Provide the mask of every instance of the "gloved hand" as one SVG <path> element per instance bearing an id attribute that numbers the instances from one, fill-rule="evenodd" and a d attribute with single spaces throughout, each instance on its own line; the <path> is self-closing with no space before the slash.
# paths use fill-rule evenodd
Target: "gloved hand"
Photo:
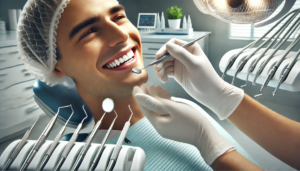
<path id="1" fill-rule="evenodd" d="M 203 115 L 197 110 L 189 105 L 171 100 L 171 95 L 164 89 L 160 86 L 151 86 L 147 87 L 144 83 L 141 87 L 135 87 L 133 93 L 135 98 L 139 105 L 141 110 L 157 131 L 160 135 L 166 138 L 190 144 L 196 146 L 200 152 L 203 158 L 208 165 L 212 164 L 214 160 L 229 150 L 231 151 L 235 149 L 226 139 L 221 136 L 205 116 Z"/>
<path id="2" fill-rule="evenodd" d="M 172 55 L 163 61 L 155 65 L 156 73 L 158 77 L 162 82 L 166 82 L 169 76 L 174 78 L 185 90 L 188 93 L 195 99 L 215 112 L 221 120 L 228 118 L 234 111 L 243 99 L 244 95 L 244 91 L 241 89 L 229 84 L 221 79 L 214 69 L 210 62 L 197 42 L 185 49 L 181 46 L 188 42 L 176 39 L 172 39 L 162 47 L 156 54 L 156 59 L 164 55 L 168 52 Z"/>

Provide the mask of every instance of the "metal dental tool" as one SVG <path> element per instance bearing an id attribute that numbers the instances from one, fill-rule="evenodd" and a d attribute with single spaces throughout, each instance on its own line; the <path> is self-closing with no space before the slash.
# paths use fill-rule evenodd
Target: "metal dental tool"
<path id="1" fill-rule="evenodd" d="M 58 117 L 58 111 L 55 116 L 51 119 L 47 126 L 42 133 L 36 142 L 36 143 L 33 147 L 25 161 L 20 170 L 22 171 L 26 170 L 29 165 L 33 159 L 40 148 L 44 143 L 52 129 Z"/>
<path id="2" fill-rule="evenodd" d="M 39 119 L 40 116 L 38 116 L 38 117 L 34 123 L 31 127 L 30 130 L 27 130 L 21 141 L 20 141 L 18 145 L 15 149 L 11 155 L 9 159 L 4 166 L 2 170 L 3 171 L 8 170 L 11 165 L 14 161 L 17 156 L 23 147 L 26 143 L 28 139 L 31 134 L 32 130 L 36 124 Z"/>
<path id="3" fill-rule="evenodd" d="M 284 81 L 285 81 L 289 74 L 291 70 L 297 61 L 298 58 L 300 54 L 300 50 L 299 50 L 291 63 L 290 63 L 281 76 L 278 84 L 276 88 L 273 93 L 273 95 L 274 97 L 276 93 L 279 88 Z"/>
<path id="4" fill-rule="evenodd" d="M 59 142 L 59 141 L 63 134 L 67 126 L 67 125 L 72 117 L 74 113 L 74 111 L 72 107 L 72 105 L 67 105 L 69 106 L 59 107 L 58 112 L 59 113 L 61 108 L 64 108 L 71 107 L 72 111 L 72 113 L 69 117 L 67 121 L 63 127 L 62 127 L 60 131 L 56 137 L 53 141 L 53 142 L 48 150 L 45 155 L 42 161 L 37 170 L 38 171 L 44 170 L 43 169 L 47 163 L 52 154 Z"/>
<path id="5" fill-rule="evenodd" d="M 95 135 L 99 128 L 106 113 L 109 113 L 113 111 L 114 107 L 114 103 L 112 99 L 108 98 L 105 98 L 102 104 L 102 108 L 104 111 L 105 112 L 99 121 L 97 122 L 92 131 L 88 137 L 86 142 L 84 146 L 80 152 L 79 155 L 76 160 L 75 163 L 72 168 L 71 171 L 77 171 L 80 166 L 80 165 L 86 154 Z M 87 112 L 84 109 L 85 113 Z"/>
<path id="6" fill-rule="evenodd" d="M 255 61 L 251 66 L 248 72 L 246 80 L 246 84 L 241 86 L 242 87 L 246 86 L 248 81 L 249 76 L 254 70 L 257 64 L 260 60 L 267 52 L 271 47 L 272 46 L 276 43 L 277 40 L 280 36 L 285 30 L 289 24 L 285 24 L 284 28 L 281 29 L 280 33 L 278 33 L 276 37 L 274 39 L 260 55 L 259 53 L 259 55 Z M 296 29 L 297 29 L 300 23 L 299 20 L 300 22 L 300 16 L 295 23 L 296 24 L 293 24 L 283 36 L 284 37 L 290 37 L 286 35 L 291 35 L 295 30 Z M 281 42 L 280 40 L 277 42 Z"/>
<path id="7" fill-rule="evenodd" d="M 148 67 L 156 64 L 171 56 L 168 52 L 167 54 L 166 54 L 163 56 L 157 59 L 149 64 L 145 67 L 141 69 L 136 68 L 132 68 L 132 72 L 137 73 L 135 74 L 139 74 L 143 71 L 142 70 Z M 205 37 L 209 35 L 210 34 L 212 33 L 210 32 L 208 33 L 207 34 L 196 39 L 182 46 L 184 48 L 189 46 L 193 44 L 199 40 L 200 40 Z"/>
<path id="8" fill-rule="evenodd" d="M 88 118 L 87 112 L 86 114 L 85 112 L 86 116 L 77 127 L 68 143 L 65 148 L 61 155 L 60 159 L 59 160 L 59 161 L 54 169 L 54 171 L 59 171 L 64 162 L 68 155 L 76 140 L 81 129 L 83 125 L 84 120 Z M 82 106 L 84 111 L 85 111 L 84 109 L 84 105 Z"/>
<path id="9" fill-rule="evenodd" d="M 269 72 L 267 77 L 264 82 L 260 90 L 262 92 L 264 88 L 268 85 L 269 81 L 272 79 L 280 65 L 283 61 L 285 58 L 295 46 L 298 42 L 300 39 L 300 33 L 298 36 L 291 44 L 285 52 L 280 58 L 280 59 L 273 67 Z"/>
<path id="10" fill-rule="evenodd" d="M 295 22 L 296 24 L 288 30 L 284 36 L 285 38 L 280 41 L 276 46 L 275 44 L 275 48 L 274 50 L 260 66 L 258 70 L 255 74 L 255 75 L 252 85 L 255 85 L 257 79 L 259 75 L 260 75 L 267 64 L 274 56 L 277 52 L 288 39 L 295 31 L 298 27 L 300 23 L 300 16 L 296 22 Z M 257 64 L 260 59 L 258 58 L 257 57 L 257 62 L 253 63 L 254 67 L 255 68 Z"/>
<path id="11" fill-rule="evenodd" d="M 256 50 L 255 50 L 248 56 L 244 59 L 242 61 L 239 65 L 232 80 L 232 83 L 231 83 L 233 86 L 236 76 L 237 78 L 238 73 L 240 73 L 248 61 L 248 60 L 252 58 L 257 51 L 258 51 L 270 41 L 280 32 L 282 33 L 281 31 L 283 30 L 290 24 L 300 11 L 299 9 L 295 14 L 286 21 L 283 26 L 274 33 L 270 38 L 260 45 L 259 44 L 259 48 L 258 46 Z M 276 40 L 276 38 L 274 42 L 273 40 L 273 44 Z"/>
<path id="12" fill-rule="evenodd" d="M 237 53 L 230 61 L 227 65 L 225 70 L 222 76 L 222 78 L 223 80 L 227 72 L 233 65 L 238 56 L 244 51 L 249 48 L 251 48 L 255 45 L 261 40 L 266 37 L 269 33 L 287 17 L 292 14 L 296 12 L 298 12 L 299 9 L 295 9 L 297 10 L 294 10 L 290 12 L 283 17 L 271 28 L 262 36 L 257 40 L 253 42 L 246 46 Z M 297 15 L 295 14 L 292 17 Z"/>
<path id="13" fill-rule="evenodd" d="M 116 115 L 116 116 L 110 126 L 104 138 L 103 139 L 98 151 L 93 161 L 89 170 L 90 171 L 94 171 L 96 167 L 96 165 L 98 162 L 104 149 L 105 145 L 106 142 L 109 136 L 114 125 L 115 121 L 116 120 L 118 116 L 116 112 L 117 111 L 114 111 Z"/>
<path id="14" fill-rule="evenodd" d="M 112 171 L 118 156 L 122 146 L 122 144 L 129 129 L 130 125 L 130 121 L 132 117 L 133 113 L 130 107 L 130 106 L 129 104 L 129 108 L 131 112 L 131 115 L 129 119 L 125 124 L 122 131 L 116 144 L 112 154 L 110 158 L 110 159 L 107 169 L 106 167 L 106 171 Z"/>

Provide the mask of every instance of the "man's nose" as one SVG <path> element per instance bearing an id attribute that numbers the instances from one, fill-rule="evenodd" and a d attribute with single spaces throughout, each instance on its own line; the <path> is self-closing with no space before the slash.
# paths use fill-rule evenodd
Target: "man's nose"
<path id="1" fill-rule="evenodd" d="M 122 29 L 122 27 L 111 21 L 108 21 L 106 29 L 107 29 L 106 34 L 107 32 L 107 40 L 109 47 L 113 47 L 119 44 L 125 43 L 128 40 L 129 36 L 126 30 Z"/>

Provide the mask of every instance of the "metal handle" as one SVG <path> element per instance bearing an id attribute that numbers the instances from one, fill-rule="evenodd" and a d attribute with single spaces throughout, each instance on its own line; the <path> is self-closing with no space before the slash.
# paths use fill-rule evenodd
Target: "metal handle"
<path id="1" fill-rule="evenodd" d="M 119 154 L 120 150 L 122 146 L 122 144 L 124 140 L 130 126 L 130 123 L 128 122 L 126 122 L 123 129 L 124 130 L 121 134 L 116 145 L 114 150 L 111 156 L 111 159 L 116 160 Z"/>

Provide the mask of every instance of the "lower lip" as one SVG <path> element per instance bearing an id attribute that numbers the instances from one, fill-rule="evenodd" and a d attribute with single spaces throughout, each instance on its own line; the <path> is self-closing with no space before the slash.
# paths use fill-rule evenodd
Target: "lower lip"
<path id="1" fill-rule="evenodd" d="M 124 64 L 120 66 L 115 68 L 109 69 L 107 70 L 112 70 L 117 71 L 129 69 L 133 68 L 137 61 L 138 61 L 137 58 L 138 60 L 137 54 L 135 49 L 134 54 L 134 56 L 131 61 Z"/>

